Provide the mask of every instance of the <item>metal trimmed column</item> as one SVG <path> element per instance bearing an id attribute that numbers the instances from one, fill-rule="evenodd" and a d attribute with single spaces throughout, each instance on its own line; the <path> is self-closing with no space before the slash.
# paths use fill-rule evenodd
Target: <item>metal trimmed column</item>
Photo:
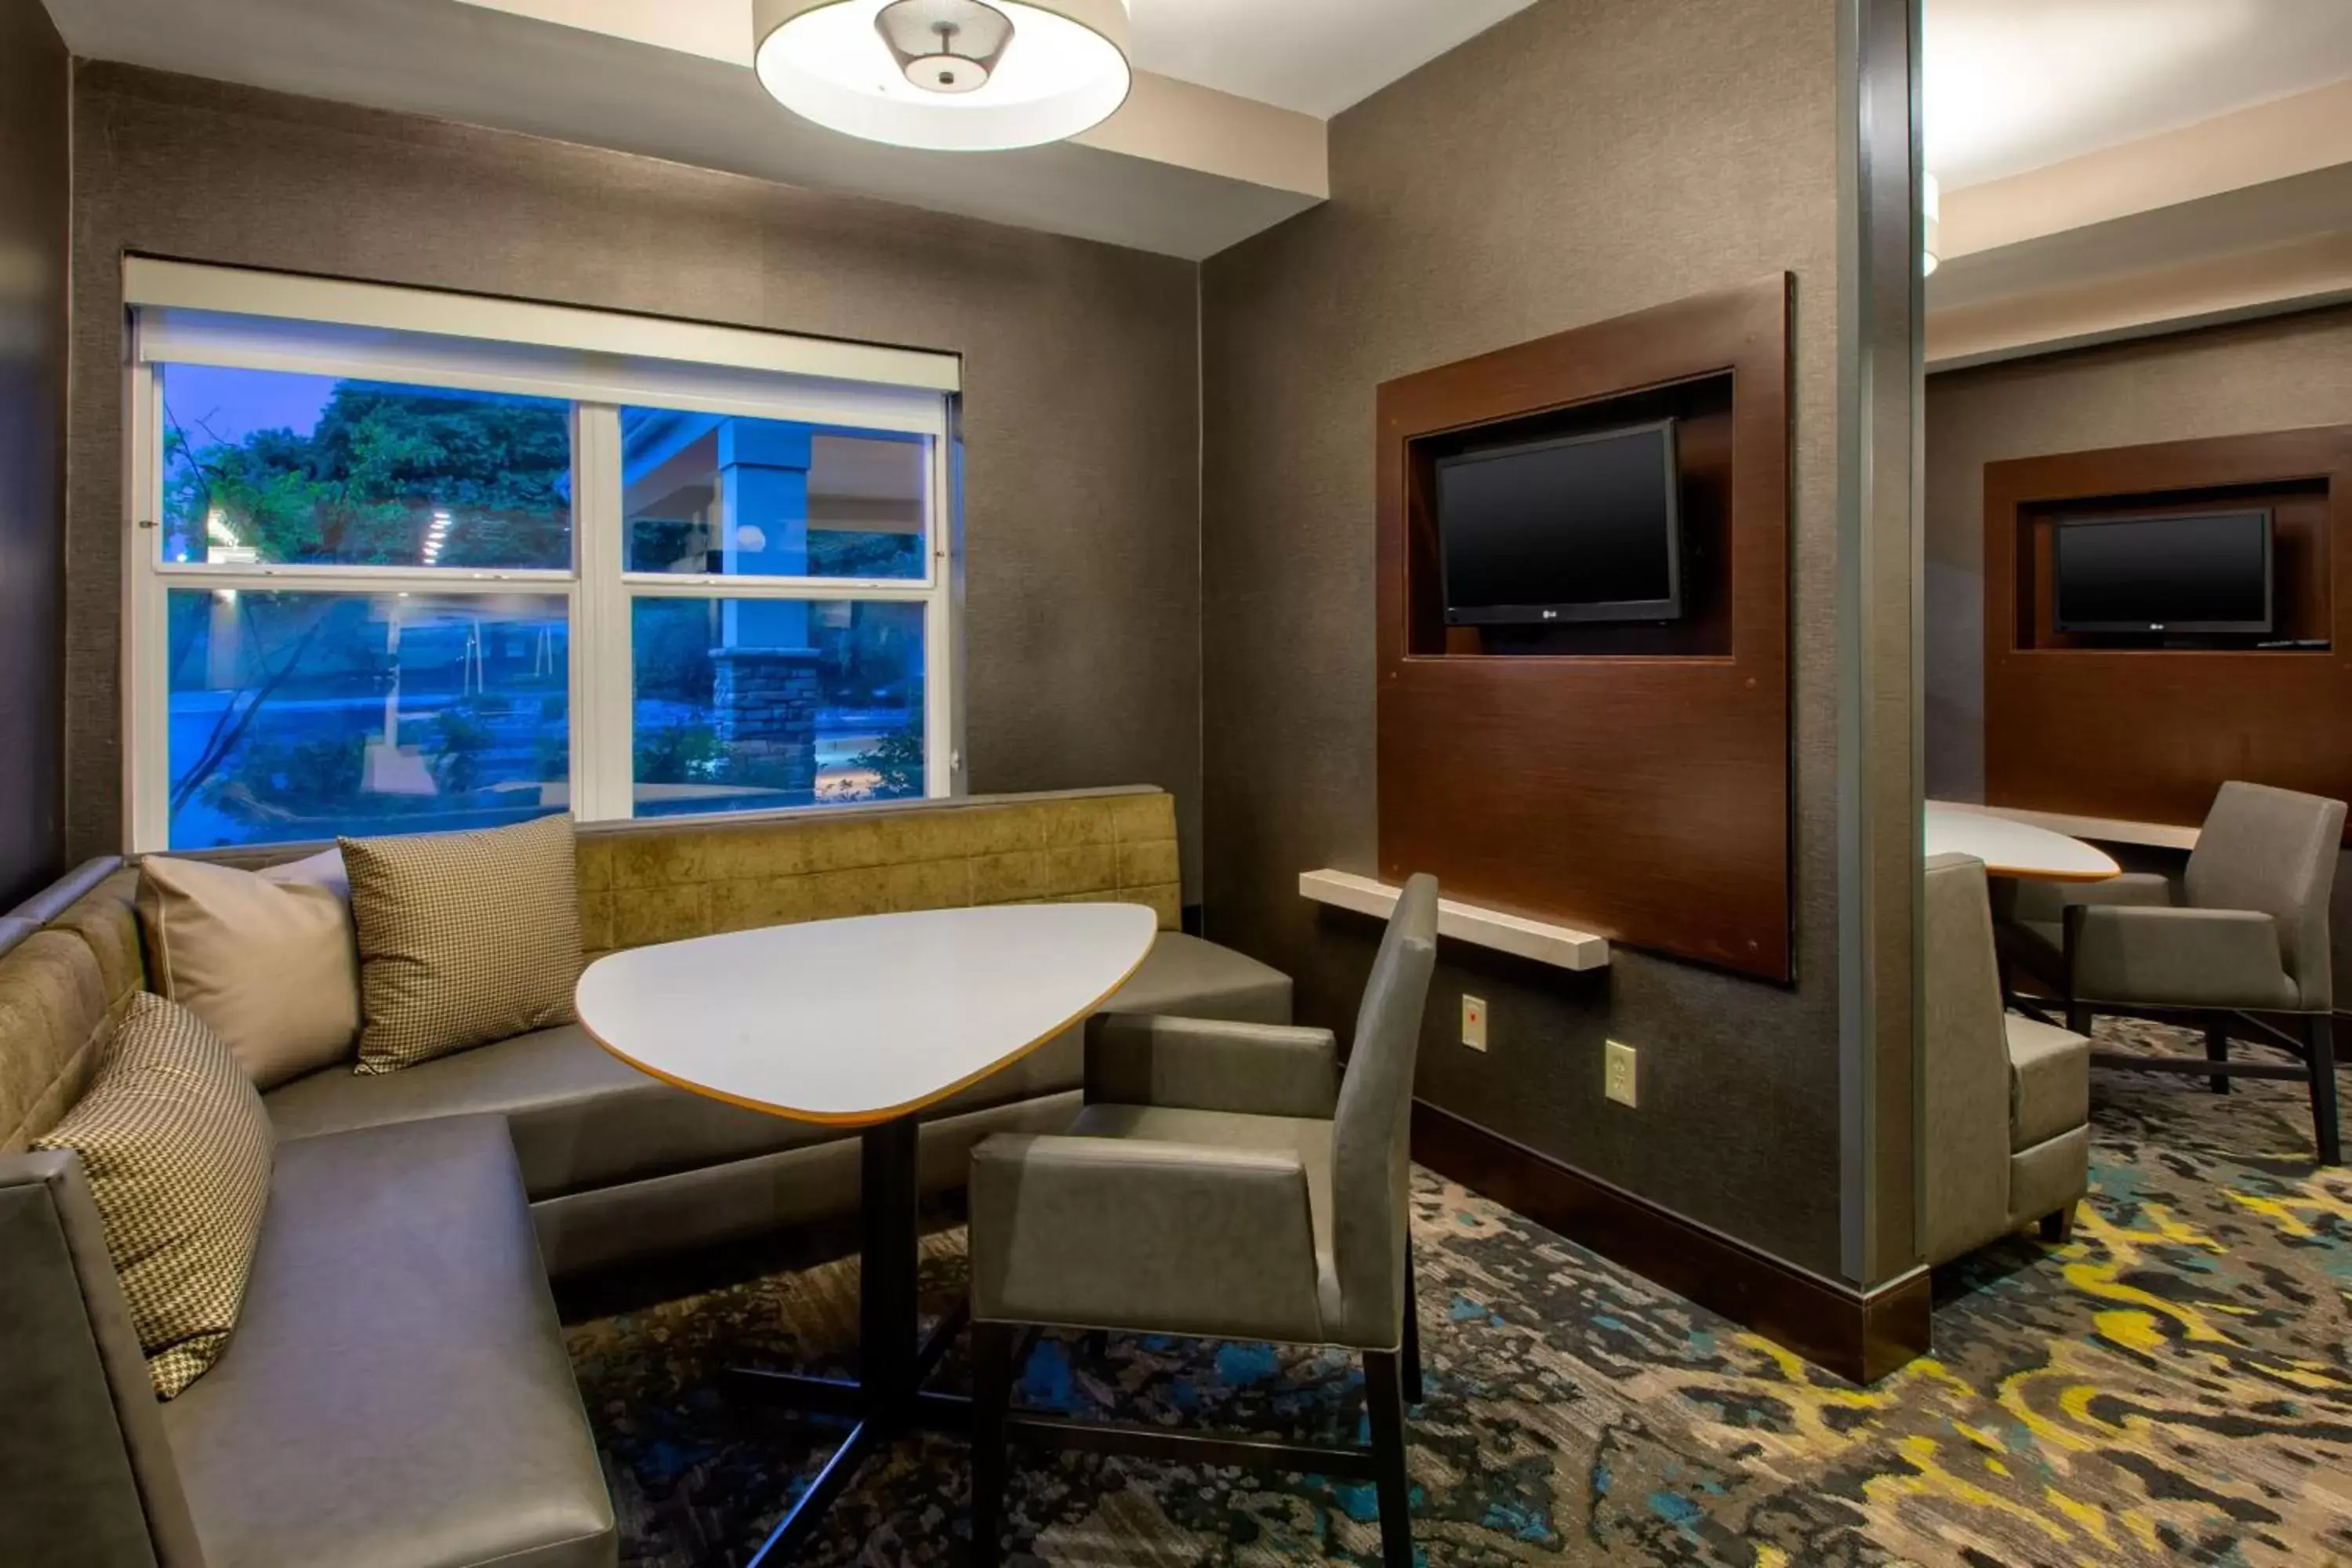
<path id="1" fill-rule="evenodd" d="M 1921 0 L 1841 0 L 1841 175 L 1838 829 L 1842 1268 L 1854 1283 L 1874 1288 L 1919 1268 L 1922 1198 L 1918 908 L 1921 895 L 1922 696 L 1921 402 L 1923 372 L 1919 136 Z"/>

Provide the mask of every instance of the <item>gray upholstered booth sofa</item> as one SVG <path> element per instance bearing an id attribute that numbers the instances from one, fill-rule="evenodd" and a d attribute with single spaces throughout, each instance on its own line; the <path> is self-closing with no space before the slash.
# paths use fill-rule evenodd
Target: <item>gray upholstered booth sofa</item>
<path id="1" fill-rule="evenodd" d="M 279 1140 L 269 1204 L 239 1326 L 218 1363 L 169 1405 L 154 1401 L 87 1185 L 72 1156 L 23 1152 L 86 1088 L 116 1017 L 147 981 L 130 868 L 100 860 L 0 921 L 0 1555 L 46 1567 L 278 1568 L 571 1567 L 614 1561 L 613 1518 L 560 1335 L 547 1278 L 850 1210 L 857 1195 L 856 1139 L 703 1100 L 637 1074 L 571 1026 L 520 1037 L 378 1078 L 331 1067 L 264 1095 Z M 986 799 L 727 823 L 581 830 L 581 915 L 590 952 L 760 924 L 908 908 L 1046 899 L 1129 899 L 1159 910 L 1163 936 L 1110 1008 L 1287 1023 L 1291 986 L 1277 972 L 1178 931 L 1173 808 L 1158 790 Z M 933 1187 L 961 1183 L 971 1143 L 995 1131 L 1057 1131 L 1078 1108 L 1084 1047 L 1076 1030 L 942 1105 L 924 1131 L 924 1176 Z"/>

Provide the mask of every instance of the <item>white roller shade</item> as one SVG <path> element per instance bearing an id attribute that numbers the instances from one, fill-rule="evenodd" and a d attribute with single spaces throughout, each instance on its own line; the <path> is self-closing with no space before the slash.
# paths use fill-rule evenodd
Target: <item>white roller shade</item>
<path id="1" fill-rule="evenodd" d="M 139 356 L 147 362 L 220 363 L 236 349 L 239 363 L 257 363 L 254 354 L 290 355 L 298 334 L 313 362 L 321 349 L 368 362 L 367 374 L 392 375 L 384 366 L 404 362 L 438 375 L 462 362 L 484 363 L 484 344 L 512 359 L 491 371 L 520 384 L 485 387 L 604 401 L 656 401 L 666 395 L 653 390 L 693 375 L 744 386 L 785 378 L 822 381 L 832 396 L 843 384 L 939 395 L 960 388 L 960 360 L 952 355 L 612 312 L 133 257 L 124 263 L 125 300 L 140 316 Z"/>

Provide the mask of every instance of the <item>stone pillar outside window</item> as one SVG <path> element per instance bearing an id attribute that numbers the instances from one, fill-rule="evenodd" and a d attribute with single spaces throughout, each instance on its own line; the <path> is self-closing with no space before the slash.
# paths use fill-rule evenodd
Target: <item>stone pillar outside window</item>
<path id="1" fill-rule="evenodd" d="M 713 648 L 715 733 L 724 748 L 723 773 L 731 782 L 785 793 L 791 805 L 814 801 L 816 779 L 815 731 L 820 691 L 818 656 L 809 637 L 809 606 L 801 601 L 728 600 L 722 606 L 719 646 Z M 748 419 L 730 419 L 719 428 L 718 534 L 728 575 L 803 575 L 807 570 L 809 432 L 803 427 Z"/>
<path id="2" fill-rule="evenodd" d="M 715 730 L 724 748 L 724 774 L 730 782 L 788 793 L 793 798 L 779 804 L 802 805 L 814 801 L 816 780 L 815 724 L 819 698 L 818 655 L 814 648 L 722 647 L 713 648 Z"/>

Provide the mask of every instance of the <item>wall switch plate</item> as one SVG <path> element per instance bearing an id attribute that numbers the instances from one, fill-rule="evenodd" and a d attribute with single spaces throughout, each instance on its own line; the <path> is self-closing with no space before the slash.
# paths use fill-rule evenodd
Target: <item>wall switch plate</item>
<path id="1" fill-rule="evenodd" d="M 1604 1093 L 1609 1100 L 1632 1107 L 1637 1106 L 1637 1054 L 1634 1047 L 1613 1040 L 1605 1041 L 1604 1066 Z"/>
<path id="2" fill-rule="evenodd" d="M 1483 998 L 1465 994 L 1462 999 L 1462 1043 L 1468 1047 L 1483 1052 L 1487 1049 L 1486 1024 L 1486 1005 Z"/>

